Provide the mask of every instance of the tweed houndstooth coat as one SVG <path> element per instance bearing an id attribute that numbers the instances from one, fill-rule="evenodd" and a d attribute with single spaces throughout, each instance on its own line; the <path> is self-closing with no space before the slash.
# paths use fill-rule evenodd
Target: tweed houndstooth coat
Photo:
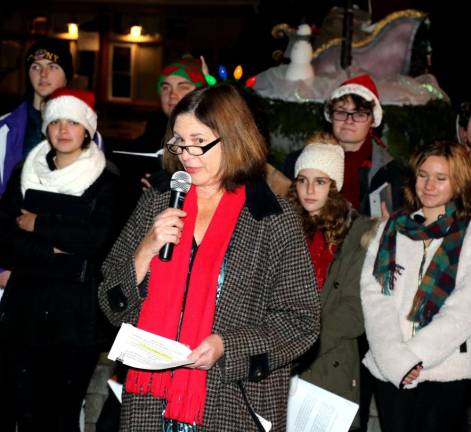
<path id="1" fill-rule="evenodd" d="M 310 258 L 298 218 L 287 202 L 274 196 L 264 181 L 260 180 L 247 186 L 245 205 L 239 217 L 226 257 L 225 277 L 215 315 L 213 331 L 223 338 L 225 354 L 208 372 L 203 431 L 257 431 L 256 426 L 250 415 L 237 382 L 242 381 L 253 410 L 273 424 L 272 432 L 284 431 L 286 427 L 286 410 L 291 363 L 314 343 L 319 333 L 320 305 Z M 148 277 L 137 287 L 133 258 L 133 253 L 151 226 L 156 215 L 168 206 L 170 192 L 154 189 L 144 193 L 103 266 L 104 279 L 99 291 L 99 298 L 102 309 L 113 324 L 118 325 L 123 322 L 135 324 L 143 301 L 146 297 Z M 120 430 L 130 432 L 161 431 L 162 402 L 152 397 L 124 394 Z"/>

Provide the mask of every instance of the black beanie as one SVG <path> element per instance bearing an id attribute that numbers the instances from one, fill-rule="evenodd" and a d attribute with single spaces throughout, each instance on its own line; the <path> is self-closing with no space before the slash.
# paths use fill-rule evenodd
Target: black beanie
<path id="1" fill-rule="evenodd" d="M 73 77 L 73 69 L 72 58 L 69 47 L 69 43 L 67 41 L 63 40 L 48 38 L 43 38 L 33 43 L 26 53 L 25 62 L 25 68 L 26 76 L 28 76 L 30 67 L 33 62 L 37 60 L 46 59 L 58 64 L 63 69 L 68 83 L 69 85 Z"/>

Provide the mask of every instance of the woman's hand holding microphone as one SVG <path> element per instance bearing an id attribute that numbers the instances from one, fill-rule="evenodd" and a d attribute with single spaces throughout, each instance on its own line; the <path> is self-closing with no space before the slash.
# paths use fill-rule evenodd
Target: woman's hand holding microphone
<path id="1" fill-rule="evenodd" d="M 168 208 L 157 215 L 152 226 L 136 250 L 135 255 L 135 263 L 137 282 L 139 285 L 144 278 L 149 268 L 150 263 L 153 257 L 158 254 L 161 248 L 167 243 L 179 244 L 184 224 L 183 219 L 186 215 L 185 211 L 174 208 Z"/>

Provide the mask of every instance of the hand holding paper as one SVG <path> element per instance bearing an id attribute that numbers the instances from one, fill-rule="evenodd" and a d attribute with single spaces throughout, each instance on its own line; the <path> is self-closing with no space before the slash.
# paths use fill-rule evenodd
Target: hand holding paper
<path id="1" fill-rule="evenodd" d="M 150 370 L 157 370 L 173 368 L 193 363 L 187 358 L 191 351 L 188 347 L 180 343 L 134 327 L 131 324 L 123 323 L 116 337 L 112 347 L 108 355 L 109 359 L 114 361 L 118 360 L 127 365 L 136 368 Z"/>
<path id="2" fill-rule="evenodd" d="M 373 217 L 383 218 L 387 218 L 393 210 L 392 201 L 392 192 L 391 185 L 386 182 L 376 189 L 369 194 L 370 214 Z"/>

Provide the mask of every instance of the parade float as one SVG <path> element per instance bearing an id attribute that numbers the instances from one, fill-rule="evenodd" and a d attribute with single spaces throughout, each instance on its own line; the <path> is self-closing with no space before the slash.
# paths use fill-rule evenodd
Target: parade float
<path id="1" fill-rule="evenodd" d="M 284 38 L 288 41 L 286 49 L 275 54 L 280 64 L 258 74 L 253 89 L 262 99 L 270 128 L 272 152 L 280 161 L 285 154 L 302 146 L 305 139 L 315 131 L 330 129 L 323 116 L 323 104 L 333 90 L 348 78 L 367 72 L 375 80 L 385 114 L 381 134 L 394 156 L 406 158 L 412 148 L 435 139 L 454 139 L 454 113 L 449 99 L 433 75 L 429 73 L 430 61 L 430 47 L 426 31 L 429 25 L 426 14 L 415 10 L 398 11 L 373 24 L 358 11 L 351 10 L 350 25 L 347 14 L 340 8 L 333 8 L 321 27 L 314 32 L 309 24 L 302 24 L 296 29 L 282 23 L 273 28 L 272 35 L 277 38 Z"/>

